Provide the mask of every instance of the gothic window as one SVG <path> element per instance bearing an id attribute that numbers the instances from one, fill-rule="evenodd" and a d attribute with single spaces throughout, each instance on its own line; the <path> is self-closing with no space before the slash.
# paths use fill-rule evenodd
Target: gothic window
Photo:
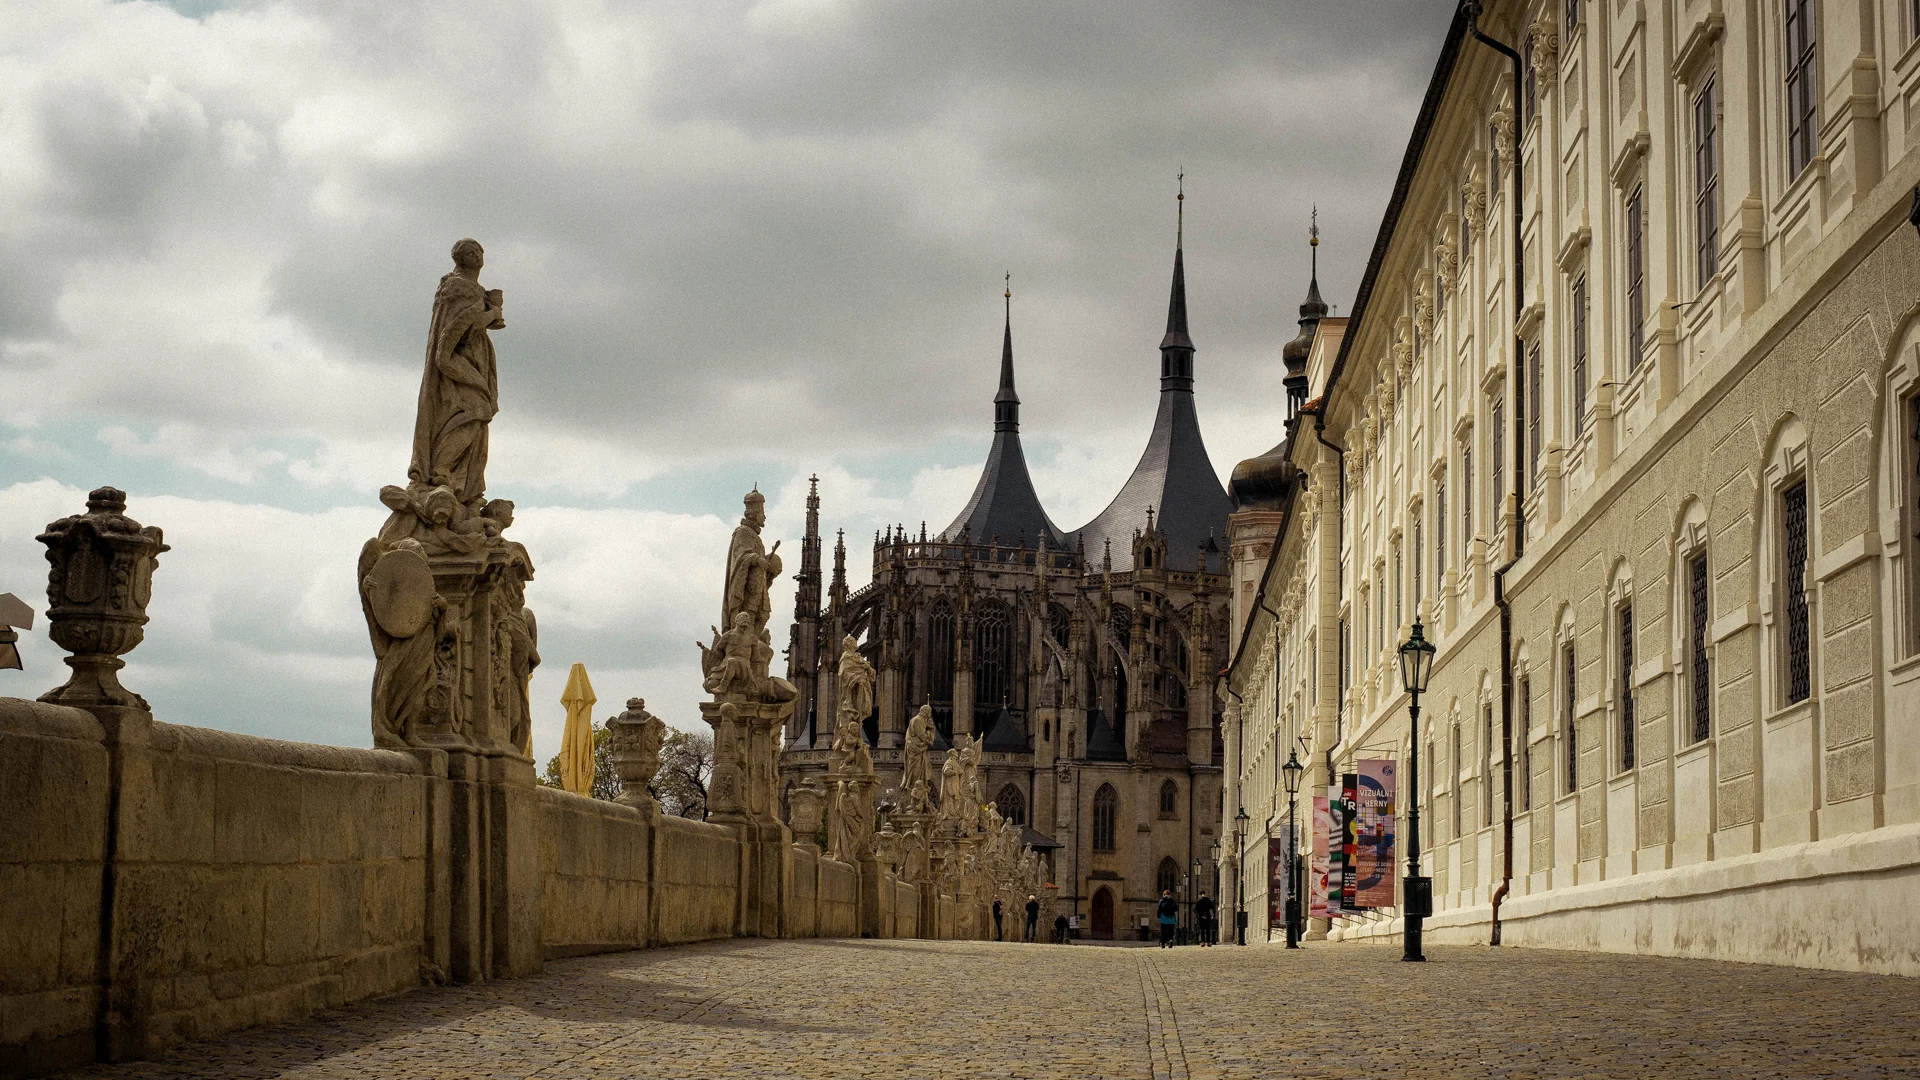
<path id="1" fill-rule="evenodd" d="M 1720 169 L 1717 142 L 1717 84 L 1714 78 L 1708 77 L 1693 102 L 1696 259 L 1698 287 L 1705 288 L 1720 270 L 1718 185 Z"/>
<path id="2" fill-rule="evenodd" d="M 975 708 L 977 712 L 990 713 L 1011 699 L 1011 674 L 1013 667 L 1013 638 L 1010 614 L 1005 604 L 998 601 L 989 601 L 981 605 L 975 627 Z"/>
<path id="3" fill-rule="evenodd" d="M 1804 701 L 1810 697 L 1810 634 L 1806 574 L 1808 555 L 1808 527 L 1806 485 L 1803 479 L 1781 493 L 1783 533 L 1781 584 L 1784 595 L 1786 698 L 1788 705 Z"/>
<path id="4" fill-rule="evenodd" d="M 1711 685 L 1707 645 L 1709 621 L 1709 590 L 1707 556 L 1703 550 L 1688 560 L 1688 588 L 1689 608 L 1687 664 L 1692 706 L 1692 741 L 1697 742 L 1706 739 L 1710 732 Z"/>
<path id="5" fill-rule="evenodd" d="M 1026 800 L 1018 787 L 1011 783 L 1004 786 L 997 795 L 995 802 L 997 811 L 1002 817 L 1016 825 L 1026 825 Z"/>
<path id="6" fill-rule="evenodd" d="M 1532 810 L 1531 726 L 1531 690 L 1529 678 L 1522 678 L 1519 684 L 1519 756 L 1521 784 L 1521 810 Z"/>
<path id="7" fill-rule="evenodd" d="M 1166 779 L 1161 786 L 1159 793 L 1159 812 L 1162 817 L 1172 818 L 1177 816 L 1178 789 L 1174 781 Z"/>
<path id="8" fill-rule="evenodd" d="M 1093 849 L 1099 852 L 1112 852 L 1116 850 L 1116 828 L 1118 809 L 1118 797 L 1114 787 L 1104 783 L 1096 793 L 1093 803 Z"/>
<path id="9" fill-rule="evenodd" d="M 928 650 L 929 666 L 929 693 L 935 702 L 950 703 L 953 698 L 954 660 L 954 615 L 951 605 L 945 597 L 935 599 L 929 619 Z"/>
<path id="10" fill-rule="evenodd" d="M 1048 611 L 1049 632 L 1055 643 L 1063 649 L 1069 648 L 1071 631 L 1071 615 L 1067 608 L 1058 604 L 1049 604 Z"/>
<path id="11" fill-rule="evenodd" d="M 1644 222 L 1644 189 L 1636 185 L 1625 204 L 1625 278 L 1627 298 L 1626 311 L 1626 330 L 1627 346 L 1626 369 L 1629 374 L 1638 369 L 1644 344 L 1645 297 Z"/>
<path id="12" fill-rule="evenodd" d="M 1116 603 L 1112 607 L 1110 618 L 1110 632 L 1116 644 L 1123 653 L 1130 647 L 1133 613 L 1126 605 Z"/>
<path id="13" fill-rule="evenodd" d="M 1563 676 L 1563 741 L 1565 749 L 1565 793 L 1572 794 L 1578 790 L 1578 750 L 1575 718 L 1577 703 L 1577 665 L 1574 644 L 1568 643 L 1562 649 Z"/>
<path id="14" fill-rule="evenodd" d="M 1619 658 L 1618 668 L 1620 768 L 1624 771 L 1634 768 L 1636 723 L 1633 689 L 1634 639 L 1635 630 L 1633 609 L 1630 602 L 1619 608 L 1617 613 Z"/>
<path id="15" fill-rule="evenodd" d="M 1178 893 L 1180 873 L 1177 863 L 1170 857 L 1162 858 L 1157 870 L 1156 881 L 1156 893 Z"/>
<path id="16" fill-rule="evenodd" d="M 1583 274 L 1573 282 L 1571 304 L 1572 402 L 1570 440 L 1577 440 L 1584 429 L 1586 412 L 1588 383 L 1588 326 L 1587 277 Z"/>
<path id="17" fill-rule="evenodd" d="M 1817 119 L 1816 54 L 1817 45 L 1811 0 L 1786 0 L 1785 46 L 1789 167 L 1789 180 L 1796 179 L 1814 158 Z"/>

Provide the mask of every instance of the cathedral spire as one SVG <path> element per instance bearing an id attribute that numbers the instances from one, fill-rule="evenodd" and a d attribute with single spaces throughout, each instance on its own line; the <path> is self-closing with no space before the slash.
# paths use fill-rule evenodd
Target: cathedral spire
<path id="1" fill-rule="evenodd" d="M 1005 305 L 1005 318 L 999 387 L 995 397 L 995 432 L 1017 432 L 1019 425 L 1019 399 L 1015 390 L 1010 320 L 1010 272 L 1006 278 L 1006 287 L 1003 298 Z"/>
<path id="2" fill-rule="evenodd" d="M 1178 177 L 1176 245 L 1169 303 L 1166 333 L 1159 347 L 1162 354 L 1161 390 L 1192 392 L 1194 347 L 1188 334 L 1187 310 L 1183 250 L 1184 220 L 1184 172 Z"/>
<path id="3" fill-rule="evenodd" d="M 802 564 L 797 579 L 796 600 L 797 618 L 819 617 L 821 596 L 821 539 L 819 531 L 819 513 L 820 505 L 817 474 L 809 477 L 809 493 L 806 500 L 805 532 L 802 543 Z"/>

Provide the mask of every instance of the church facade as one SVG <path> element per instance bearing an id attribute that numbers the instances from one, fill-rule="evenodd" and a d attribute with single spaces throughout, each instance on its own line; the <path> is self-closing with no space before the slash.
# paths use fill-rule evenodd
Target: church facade
<path id="1" fill-rule="evenodd" d="M 957 516 L 937 533 L 898 526 L 874 538 L 872 582 L 851 592 L 846 584 L 844 536 L 834 546 L 831 578 L 823 582 L 819 492 L 809 493 L 787 675 L 800 694 L 780 766 L 786 789 L 825 773 L 837 707 L 833 663 L 848 635 L 879 674 L 875 703 L 864 730 L 883 789 L 898 786 L 908 717 L 930 705 L 936 729 L 935 768 L 957 733 L 982 738 L 982 792 L 1046 859 L 1058 911 L 1081 915 L 1084 931 L 1095 937 L 1129 936 L 1143 925 L 1163 889 L 1185 901 L 1213 887 L 1221 793 L 1220 712 L 1213 688 L 1227 629 L 1223 541 L 1230 503 L 1207 455 L 1193 401 L 1194 349 L 1187 330 L 1183 251 L 1176 246 L 1166 334 L 1160 344 L 1159 407 L 1144 454 L 1105 511 L 1078 529 L 1062 529 L 1049 518 L 1033 486 L 1021 446 L 1009 304 L 994 411 L 994 437 L 977 487 Z"/>

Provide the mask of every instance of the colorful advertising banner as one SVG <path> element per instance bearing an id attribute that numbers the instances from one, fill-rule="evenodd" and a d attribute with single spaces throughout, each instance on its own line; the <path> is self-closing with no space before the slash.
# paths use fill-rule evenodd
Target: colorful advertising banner
<path id="1" fill-rule="evenodd" d="M 1345 907 L 1343 890 L 1345 853 L 1344 834 L 1345 824 L 1344 799 L 1341 786 L 1337 783 L 1329 785 L 1327 798 L 1329 830 L 1327 904 L 1329 917 L 1340 917 L 1344 912 Z"/>
<path id="2" fill-rule="evenodd" d="M 1386 907 L 1395 905 L 1395 815 L 1396 763 L 1388 758 L 1358 761 L 1358 785 L 1356 793 L 1357 838 L 1356 867 L 1356 900 L 1363 908 Z"/>
<path id="3" fill-rule="evenodd" d="M 1281 838 L 1268 838 L 1269 877 L 1268 884 L 1269 928 L 1284 928 L 1288 857 L 1285 840 Z"/>
<path id="4" fill-rule="evenodd" d="M 1327 797 L 1313 797 L 1312 826 L 1313 831 L 1311 861 L 1309 872 L 1309 904 L 1308 917 L 1313 918 L 1328 918 L 1329 839 L 1331 828 L 1329 801 Z"/>
<path id="5" fill-rule="evenodd" d="M 1344 913 L 1354 913 L 1364 910 L 1358 899 L 1357 857 L 1358 849 L 1356 804 L 1358 783 L 1358 774 L 1343 774 L 1340 819 L 1343 855 L 1341 865 L 1341 907 Z"/>

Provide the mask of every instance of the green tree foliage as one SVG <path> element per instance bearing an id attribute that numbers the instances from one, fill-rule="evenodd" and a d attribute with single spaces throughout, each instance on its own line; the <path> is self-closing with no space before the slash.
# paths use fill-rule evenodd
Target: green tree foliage
<path id="1" fill-rule="evenodd" d="M 707 815 L 707 787 L 712 775 L 714 748 L 712 735 L 707 732 L 690 732 L 673 729 L 663 744 L 660 770 L 650 785 L 650 791 L 668 813 L 683 817 L 704 820 Z"/>

